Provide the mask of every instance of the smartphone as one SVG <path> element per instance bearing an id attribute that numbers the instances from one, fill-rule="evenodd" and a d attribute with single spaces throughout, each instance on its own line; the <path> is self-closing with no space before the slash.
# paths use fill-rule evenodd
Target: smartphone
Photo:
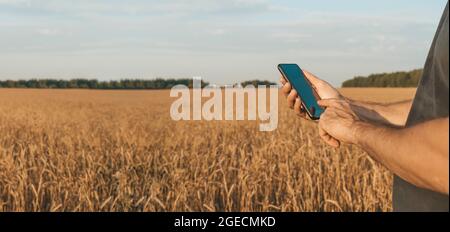
<path id="1" fill-rule="evenodd" d="M 317 101 L 321 99 L 320 98 L 308 80 L 303 72 L 297 64 L 279 64 L 278 67 L 279 70 L 283 76 L 291 85 L 297 92 L 301 100 L 301 104 L 310 118 L 314 120 L 319 120 L 320 116 L 324 111 L 322 107 L 318 105 Z"/>

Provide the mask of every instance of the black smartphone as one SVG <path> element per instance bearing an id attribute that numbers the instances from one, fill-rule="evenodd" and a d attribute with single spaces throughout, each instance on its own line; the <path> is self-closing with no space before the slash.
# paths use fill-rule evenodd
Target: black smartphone
<path id="1" fill-rule="evenodd" d="M 320 116 L 325 110 L 316 102 L 321 99 L 320 98 L 308 80 L 303 72 L 297 64 L 279 64 L 278 67 L 279 70 L 283 76 L 292 86 L 297 92 L 301 100 L 302 105 L 309 117 L 314 120 L 319 120 Z"/>

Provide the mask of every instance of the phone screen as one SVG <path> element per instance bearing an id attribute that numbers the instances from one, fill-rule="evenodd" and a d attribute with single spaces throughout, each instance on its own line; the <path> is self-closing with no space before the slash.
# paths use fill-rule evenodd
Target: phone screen
<path id="1" fill-rule="evenodd" d="M 293 87 L 297 92 L 300 98 L 305 109 L 310 117 L 315 120 L 319 119 L 324 110 L 319 106 L 317 102 L 318 98 L 315 92 L 306 78 L 303 72 L 297 64 L 279 64 L 278 68 L 282 74 Z"/>

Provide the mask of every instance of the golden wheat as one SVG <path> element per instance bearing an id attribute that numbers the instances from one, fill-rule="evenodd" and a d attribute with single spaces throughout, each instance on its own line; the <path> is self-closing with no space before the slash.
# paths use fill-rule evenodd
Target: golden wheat
<path id="1" fill-rule="evenodd" d="M 192 122 L 175 122 L 170 119 L 169 110 L 172 100 L 168 91 L 108 91 L 0 89 L 0 211 L 387 211 L 391 210 L 391 188 L 392 174 L 373 161 L 361 150 L 353 146 L 344 146 L 338 149 L 328 147 L 319 139 L 315 123 L 299 119 L 289 110 L 280 96 L 279 128 L 272 132 L 258 132 L 258 122 L 249 121 L 215 122 L 200 121 Z M 343 89 L 343 94 L 361 99 L 391 101 L 411 98 L 414 93 L 414 89 Z"/>

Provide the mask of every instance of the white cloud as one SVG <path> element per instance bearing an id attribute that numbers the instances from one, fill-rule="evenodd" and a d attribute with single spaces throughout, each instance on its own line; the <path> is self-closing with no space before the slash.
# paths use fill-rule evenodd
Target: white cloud
<path id="1" fill-rule="evenodd" d="M 234 79 L 256 77 L 267 78 L 277 74 L 273 64 L 284 61 L 298 62 L 311 67 L 325 70 L 322 74 L 331 76 L 338 83 L 350 74 L 343 67 L 361 72 L 370 72 L 377 67 L 383 71 L 421 65 L 438 21 L 426 15 L 413 15 L 375 14 L 371 12 L 339 12 L 317 11 L 323 7 L 307 8 L 313 3 L 293 1 L 289 4 L 266 0 L 165 0 L 147 1 L 129 0 L 125 1 L 113 0 L 0 0 L 0 58 L 1 62 L 0 78 L 7 74 L 22 72 L 29 74 L 47 72 L 58 56 L 58 68 L 67 73 L 82 71 L 97 74 L 103 72 L 119 76 L 123 74 L 144 73 L 175 76 L 184 74 L 209 75 L 210 80 L 223 84 L 226 80 L 227 75 Z M 33 57 L 39 57 L 39 67 L 33 67 L 35 61 Z M 175 64 L 176 70 L 168 68 L 168 64 Z M 7 57 L 17 57 L 15 61 Z"/>
<path id="2" fill-rule="evenodd" d="M 226 1 L 218 0 L 175 0 L 167 1 L 163 0 L 149 1 L 130 0 L 126 1 L 85 0 L 36 0 L 32 1 L 28 0 L 0 0 L 0 6 L 10 6 L 26 8 L 32 8 L 37 11 L 46 12 L 54 12 L 70 14 L 77 14 L 81 12 L 89 14 L 109 14 L 113 13 L 126 14 L 139 14 L 158 13 L 169 14 L 173 12 L 188 14 L 195 13 L 217 13 L 224 12 L 228 13 L 237 12 L 260 12 L 280 9 L 275 6 L 271 5 L 269 1 L 261 0 L 230 0 Z"/>
<path id="3" fill-rule="evenodd" d="M 311 34 L 301 33 L 287 32 L 284 32 L 280 33 L 272 34 L 271 37 L 282 42 L 291 43 L 298 43 L 305 40 L 310 39 L 313 37 Z"/>
<path id="4" fill-rule="evenodd" d="M 5 5 L 22 6 L 29 6 L 31 5 L 31 1 L 29 0 L 0 0 L 0 5 Z"/>
<path id="5" fill-rule="evenodd" d="M 226 30 L 222 28 L 217 28 L 219 29 L 212 30 L 211 33 L 213 35 L 218 35 L 218 36 L 226 34 Z"/>
<path id="6" fill-rule="evenodd" d="M 70 36 L 74 33 L 68 30 L 57 29 L 51 28 L 40 28 L 36 30 L 37 34 L 44 36 Z"/>

